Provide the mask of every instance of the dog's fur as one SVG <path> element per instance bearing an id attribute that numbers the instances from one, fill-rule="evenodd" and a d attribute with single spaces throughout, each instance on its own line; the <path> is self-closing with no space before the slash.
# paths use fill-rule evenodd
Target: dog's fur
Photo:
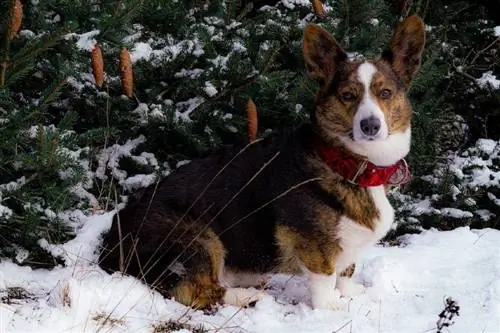
<path id="1" fill-rule="evenodd" d="M 335 147 L 380 166 L 388 166 L 404 158 L 409 152 L 411 131 L 410 126 L 412 110 L 406 93 L 412 77 L 419 68 L 425 40 L 424 23 L 414 15 L 399 24 L 381 58 L 373 60 L 349 60 L 346 53 L 329 33 L 317 25 L 311 24 L 305 29 L 303 49 L 308 74 L 319 83 L 316 107 L 311 114 L 311 124 L 306 124 L 291 132 L 255 142 L 245 147 L 224 148 L 214 154 L 181 167 L 164 179 L 137 194 L 114 218 L 112 227 L 105 240 L 105 249 L 100 256 L 100 266 L 109 271 L 122 271 L 142 279 L 167 296 L 172 296 L 181 303 L 200 308 L 223 302 L 240 305 L 255 300 L 254 289 L 235 288 L 256 284 L 261 274 L 282 272 L 305 274 L 310 282 L 312 305 L 316 308 L 337 308 L 339 299 L 338 290 L 345 295 L 361 291 L 363 287 L 350 282 L 359 252 L 383 237 L 392 225 L 394 212 L 387 198 L 384 186 L 362 187 L 352 184 L 328 167 L 314 149 L 317 142 Z M 373 135 L 367 135 L 360 122 L 368 117 L 376 117 L 380 122 Z"/>

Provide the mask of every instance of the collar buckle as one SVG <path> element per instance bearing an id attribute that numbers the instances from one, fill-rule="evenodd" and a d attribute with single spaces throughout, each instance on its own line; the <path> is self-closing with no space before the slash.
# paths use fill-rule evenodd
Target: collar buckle
<path id="1" fill-rule="evenodd" d="M 367 160 L 363 160 L 361 164 L 359 165 L 358 169 L 355 174 L 351 179 L 348 179 L 348 182 L 354 185 L 359 185 L 358 181 L 357 183 L 358 178 L 362 175 L 367 168 L 368 164 L 368 162 Z"/>

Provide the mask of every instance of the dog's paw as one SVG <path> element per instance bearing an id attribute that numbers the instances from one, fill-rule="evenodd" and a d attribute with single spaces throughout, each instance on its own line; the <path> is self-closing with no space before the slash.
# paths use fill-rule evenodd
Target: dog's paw
<path id="1" fill-rule="evenodd" d="M 341 295 L 345 297 L 352 297 L 364 293 L 366 288 L 361 284 L 354 282 L 351 278 L 343 277 L 337 280 L 337 287 Z"/>
<path id="2" fill-rule="evenodd" d="M 338 290 L 332 288 L 333 289 L 327 290 L 324 291 L 326 292 L 313 294 L 311 300 L 313 309 L 328 309 L 338 311 L 344 309 L 344 305 L 339 297 L 341 296 Z"/>
<path id="3" fill-rule="evenodd" d="M 255 303 L 263 298 L 265 294 L 262 290 L 258 290 L 254 288 L 227 288 L 223 300 L 224 304 L 227 304 L 239 307 L 246 307 L 254 305 Z"/>

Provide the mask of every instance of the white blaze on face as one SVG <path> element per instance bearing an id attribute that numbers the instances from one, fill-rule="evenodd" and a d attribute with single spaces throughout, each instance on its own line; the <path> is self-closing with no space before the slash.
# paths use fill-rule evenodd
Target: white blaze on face
<path id="1" fill-rule="evenodd" d="M 379 106 L 377 101 L 371 93 L 370 88 L 374 76 L 377 72 L 377 68 L 372 63 L 364 62 L 358 67 L 357 72 L 358 79 L 363 85 L 364 89 L 362 98 L 354 117 L 353 126 L 353 138 L 346 136 L 337 136 L 341 142 L 343 142 L 346 148 L 355 153 L 365 157 L 375 165 L 384 166 L 392 165 L 407 155 L 410 149 L 411 133 L 411 128 L 409 127 L 402 132 L 393 133 L 389 134 L 388 126 L 384 114 Z M 374 117 L 380 120 L 380 128 L 375 136 L 370 137 L 364 133 L 361 127 L 361 121 L 370 117 Z"/>
<path id="2" fill-rule="evenodd" d="M 353 137 L 356 141 L 365 139 L 382 140 L 386 139 L 389 133 L 388 127 L 383 113 L 376 100 L 372 95 L 370 89 L 371 83 L 374 75 L 377 71 L 377 69 L 372 63 L 364 62 L 358 67 L 357 72 L 358 79 L 363 85 L 364 89 L 362 99 L 354 116 L 353 129 Z M 380 128 L 376 135 L 372 137 L 365 134 L 361 127 L 361 121 L 373 117 L 380 121 Z"/>

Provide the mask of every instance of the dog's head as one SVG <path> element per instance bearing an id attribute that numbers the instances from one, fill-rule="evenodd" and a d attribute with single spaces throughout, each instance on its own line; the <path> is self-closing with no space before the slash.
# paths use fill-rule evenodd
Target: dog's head
<path id="1" fill-rule="evenodd" d="M 304 34 L 303 51 L 308 74 L 318 82 L 320 87 L 317 98 L 316 108 L 312 115 L 312 121 L 321 135 L 329 141 L 340 141 L 348 150 L 363 156 L 376 165 L 384 166 L 393 164 L 408 154 L 410 147 L 412 109 L 407 96 L 407 91 L 413 76 L 419 69 L 425 41 L 425 25 L 419 17 L 411 16 L 397 26 L 387 48 L 379 59 L 365 60 L 350 60 L 347 54 L 338 43 L 327 31 L 315 24 L 307 25 Z"/>

